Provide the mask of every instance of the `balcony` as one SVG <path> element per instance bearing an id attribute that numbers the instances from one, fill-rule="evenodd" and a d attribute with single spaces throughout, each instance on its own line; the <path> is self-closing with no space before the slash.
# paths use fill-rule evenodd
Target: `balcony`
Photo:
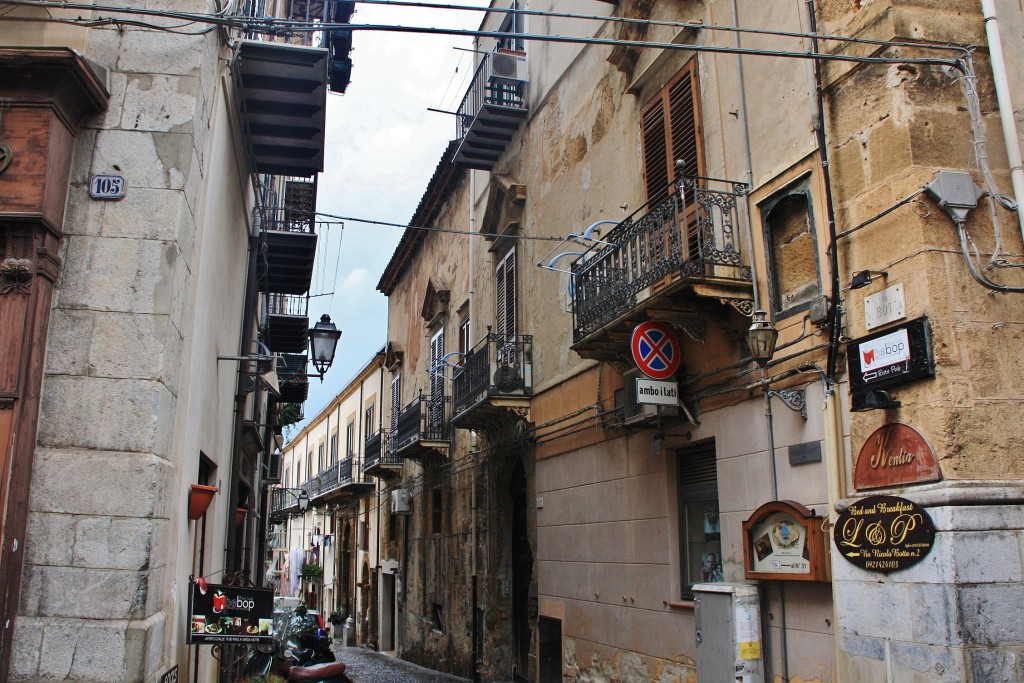
<path id="1" fill-rule="evenodd" d="M 326 106 L 328 83 L 329 49 L 243 39 L 238 45 L 233 72 L 238 86 L 240 110 L 253 169 L 256 173 L 300 177 L 310 177 L 323 170 Z"/>
<path id="2" fill-rule="evenodd" d="M 277 369 L 280 391 L 280 402 L 302 404 L 308 397 L 307 357 L 305 353 L 300 354 L 283 354 L 278 358 Z M 300 414 L 299 420 L 303 419 Z"/>
<path id="3" fill-rule="evenodd" d="M 306 350 L 309 338 L 308 298 L 304 295 L 268 294 L 265 298 L 265 343 L 272 352 L 287 354 L 303 354 Z"/>
<path id="4" fill-rule="evenodd" d="M 292 514 L 299 514 L 298 497 L 290 490 L 285 488 L 274 488 L 269 492 L 271 493 L 270 504 L 270 514 L 273 519 L 280 520 Z"/>
<path id="5" fill-rule="evenodd" d="M 652 318 L 679 325 L 691 335 L 700 337 L 708 318 L 723 318 L 722 304 L 730 304 L 745 315 L 752 315 L 752 273 L 741 257 L 737 232 L 740 226 L 737 203 L 748 191 L 744 183 L 695 177 L 677 179 L 675 194 L 628 217 L 573 263 L 573 349 L 583 357 L 605 360 L 629 359 L 629 336 L 637 323 Z M 715 190 L 712 185 L 725 186 Z"/>
<path id="6" fill-rule="evenodd" d="M 259 277 L 263 283 L 263 290 L 272 293 L 299 295 L 308 292 L 311 284 L 317 241 L 315 229 L 315 206 L 317 185 L 313 182 L 286 181 L 284 205 L 265 209 L 263 216 L 264 251 L 257 263 Z"/>
<path id="7" fill-rule="evenodd" d="M 484 430 L 518 419 L 529 419 L 530 398 L 533 394 L 532 377 L 533 364 L 532 351 L 532 336 L 526 335 L 510 337 L 489 332 L 463 359 L 463 363 L 454 376 L 452 395 L 452 425 L 462 429 Z"/>
<path id="8" fill-rule="evenodd" d="M 364 452 L 363 470 L 364 476 L 373 476 L 384 478 L 400 475 L 403 461 L 401 457 L 397 456 L 392 450 L 390 440 L 390 434 L 388 430 L 382 430 L 368 437 L 365 443 Z"/>
<path id="9" fill-rule="evenodd" d="M 373 481 L 366 478 L 358 462 L 358 458 L 351 455 L 324 471 L 308 484 L 316 493 L 310 493 L 312 504 L 341 503 L 359 499 L 373 492 L 375 485 Z"/>
<path id="10" fill-rule="evenodd" d="M 485 53 L 457 113 L 457 138 L 461 141 L 454 160 L 455 165 L 482 170 L 491 170 L 529 113 L 526 98 L 527 79 L 525 54 L 514 52 Z"/>
<path id="11" fill-rule="evenodd" d="M 395 456 L 421 462 L 446 454 L 449 447 L 450 431 L 450 397 L 441 397 L 433 400 L 422 394 L 400 411 L 397 426 L 397 434 L 392 440 Z"/>

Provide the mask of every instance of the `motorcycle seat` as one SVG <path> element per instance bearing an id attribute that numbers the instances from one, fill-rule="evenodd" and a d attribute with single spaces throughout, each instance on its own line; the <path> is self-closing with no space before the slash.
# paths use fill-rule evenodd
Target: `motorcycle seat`
<path id="1" fill-rule="evenodd" d="M 342 675 L 346 669 L 346 664 L 340 661 L 306 666 L 293 666 L 288 670 L 288 681 L 315 681 Z"/>

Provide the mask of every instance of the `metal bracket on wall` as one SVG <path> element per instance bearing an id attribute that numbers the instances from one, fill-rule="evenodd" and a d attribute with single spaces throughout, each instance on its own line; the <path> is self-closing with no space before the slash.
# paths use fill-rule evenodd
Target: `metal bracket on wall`
<path id="1" fill-rule="evenodd" d="M 788 389 L 779 391 L 773 390 L 768 390 L 766 394 L 770 397 L 775 397 L 780 399 L 786 407 L 795 412 L 799 412 L 802 418 L 807 419 L 806 400 L 806 391 L 802 389 Z"/>

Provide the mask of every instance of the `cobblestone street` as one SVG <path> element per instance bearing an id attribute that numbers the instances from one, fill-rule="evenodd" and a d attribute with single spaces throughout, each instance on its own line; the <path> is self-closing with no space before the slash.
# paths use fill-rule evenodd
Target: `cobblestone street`
<path id="1" fill-rule="evenodd" d="M 355 647 L 334 647 L 332 649 L 337 658 L 347 665 L 346 673 L 353 683 L 466 683 L 466 679 L 430 670 L 391 656 L 367 649 Z"/>

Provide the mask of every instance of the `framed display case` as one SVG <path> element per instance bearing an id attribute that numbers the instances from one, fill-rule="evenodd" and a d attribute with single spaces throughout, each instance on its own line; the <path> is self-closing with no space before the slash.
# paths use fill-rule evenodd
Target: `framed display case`
<path id="1" fill-rule="evenodd" d="M 761 506 L 743 524 L 745 578 L 749 579 L 799 581 L 829 581 L 828 551 L 822 526 L 824 519 L 803 505 L 792 501 L 772 501 Z"/>

